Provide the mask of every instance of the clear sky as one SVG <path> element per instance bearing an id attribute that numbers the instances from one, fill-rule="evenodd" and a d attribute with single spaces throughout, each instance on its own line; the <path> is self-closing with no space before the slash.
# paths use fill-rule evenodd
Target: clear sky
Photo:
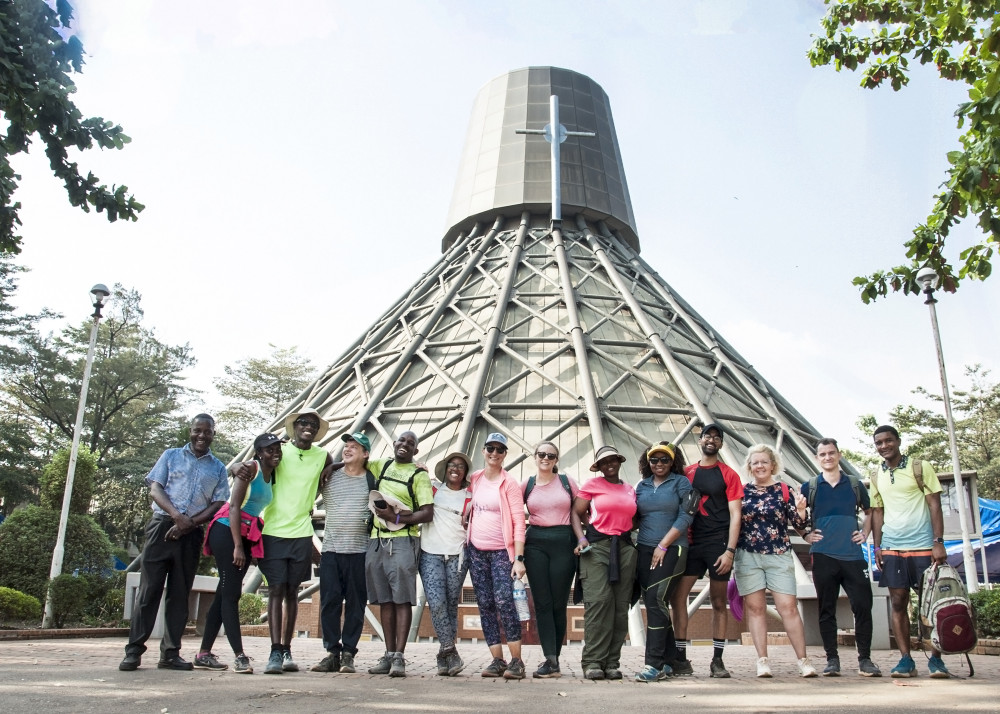
<path id="1" fill-rule="evenodd" d="M 940 390 L 927 309 L 918 297 L 898 295 L 865 307 L 851 277 L 902 262 L 902 244 L 926 215 L 958 138 L 953 109 L 965 97 L 963 87 L 919 70 L 903 92 L 862 90 L 858 75 L 811 68 L 805 55 L 825 7 L 815 0 L 649 2 L 425 2 L 227 1 L 76 0 L 87 64 L 75 99 L 83 112 L 120 122 L 134 141 L 123 152 L 87 152 L 80 165 L 109 183 L 125 183 L 147 207 L 138 222 L 113 224 L 71 208 L 39 151 L 20 162 L 25 275 L 15 302 L 26 311 L 48 306 L 77 322 L 89 315 L 88 291 L 95 282 L 132 286 L 142 293 L 147 322 L 165 342 L 190 344 L 199 362 L 186 378 L 205 392 L 191 408 L 219 406 L 211 385 L 228 363 L 268 353 L 268 343 L 297 347 L 318 365 L 328 365 L 437 259 L 472 101 L 480 87 L 495 76 L 528 65 L 558 65 L 592 76 L 610 96 L 644 258 L 823 433 L 849 440 L 858 414 L 875 413 L 880 420 L 917 385 Z M 938 306 L 951 382 L 961 386 L 963 364 L 997 365 L 1000 277 L 942 296 Z M 974 229 L 971 224 L 953 233 L 953 256 L 957 254 Z"/>

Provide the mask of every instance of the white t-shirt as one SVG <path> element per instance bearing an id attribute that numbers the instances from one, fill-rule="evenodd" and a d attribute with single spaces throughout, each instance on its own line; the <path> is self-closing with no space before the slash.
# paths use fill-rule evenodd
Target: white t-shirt
<path id="1" fill-rule="evenodd" d="M 434 496 L 434 516 L 431 522 L 423 524 L 420 543 L 422 551 L 437 555 L 459 555 L 466 542 L 466 533 L 462 523 L 462 514 L 470 493 L 465 489 L 453 490 L 443 485 L 435 484 L 437 490 Z"/>

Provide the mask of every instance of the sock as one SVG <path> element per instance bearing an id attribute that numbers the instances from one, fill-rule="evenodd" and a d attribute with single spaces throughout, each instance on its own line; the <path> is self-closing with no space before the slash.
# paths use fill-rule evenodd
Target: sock
<path id="1" fill-rule="evenodd" d="M 713 639 L 713 658 L 721 659 L 723 655 L 723 651 L 727 640 L 721 639 Z"/>
<path id="2" fill-rule="evenodd" d="M 677 640 L 676 645 L 678 652 L 678 658 L 682 660 L 686 660 L 687 658 L 686 654 L 687 646 L 690 641 L 688 640 Z"/>
<path id="3" fill-rule="evenodd" d="M 274 651 L 282 652 L 283 650 L 283 646 L 279 643 L 272 643 L 271 648 L 271 652 L 276 652 Z"/>

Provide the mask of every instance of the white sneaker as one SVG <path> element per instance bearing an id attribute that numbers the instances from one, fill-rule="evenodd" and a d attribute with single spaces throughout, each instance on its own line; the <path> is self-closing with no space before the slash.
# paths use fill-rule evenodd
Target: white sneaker
<path id="1" fill-rule="evenodd" d="M 772 678 L 772 673 L 767 657 L 760 657 L 757 661 L 757 678 Z"/>
<path id="2" fill-rule="evenodd" d="M 798 660 L 798 667 L 800 674 L 803 678 L 809 678 L 816 677 L 818 673 L 814 666 L 813 666 L 809 657 L 807 656 Z"/>

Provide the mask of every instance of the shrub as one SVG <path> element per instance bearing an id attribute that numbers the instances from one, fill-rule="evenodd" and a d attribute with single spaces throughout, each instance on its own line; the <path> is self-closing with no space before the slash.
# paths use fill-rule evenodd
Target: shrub
<path id="1" fill-rule="evenodd" d="M 82 617 L 84 623 L 93 626 L 116 626 L 122 624 L 124 611 L 126 573 L 122 571 L 116 571 L 107 577 L 103 577 L 91 574 L 82 577 L 88 581 L 89 587 L 88 602 Z"/>
<path id="2" fill-rule="evenodd" d="M 978 636 L 982 638 L 995 639 L 1000 638 L 1000 588 L 995 588 L 991 590 L 980 590 L 969 595 L 976 617 L 977 630 Z"/>
<path id="3" fill-rule="evenodd" d="M 76 577 L 67 573 L 63 573 L 50 581 L 49 592 L 52 610 L 52 616 L 55 627 L 60 629 L 69 621 L 79 619 L 87 604 L 90 589 L 90 585 L 85 577 Z"/>
<path id="4" fill-rule="evenodd" d="M 71 449 L 63 448 L 54 453 L 50 462 L 44 467 L 40 481 L 39 501 L 41 506 L 61 513 Z M 96 455 L 84 446 L 80 446 L 74 476 L 74 484 L 70 507 L 70 513 L 84 514 L 88 512 L 93 495 L 96 472 L 98 468 Z"/>
<path id="5" fill-rule="evenodd" d="M 29 620 L 41 620 L 41 602 L 36 598 L 14 589 L 6 587 L 0 587 L 0 623 Z"/>
<path id="6" fill-rule="evenodd" d="M 265 603 L 262 597 L 254 593 L 242 593 L 239 603 L 239 620 L 241 625 L 255 625 L 260 623 L 261 615 L 265 608 Z"/>
<path id="7" fill-rule="evenodd" d="M 0 586 L 10 587 L 43 600 L 46 594 L 51 561 L 57 535 L 60 513 L 37 506 L 28 506 L 10 515 L 0 527 Z M 111 545 L 106 535 L 90 517 L 77 514 L 70 514 L 66 534 L 63 572 L 70 573 L 76 571 L 98 573 L 110 567 Z"/>

